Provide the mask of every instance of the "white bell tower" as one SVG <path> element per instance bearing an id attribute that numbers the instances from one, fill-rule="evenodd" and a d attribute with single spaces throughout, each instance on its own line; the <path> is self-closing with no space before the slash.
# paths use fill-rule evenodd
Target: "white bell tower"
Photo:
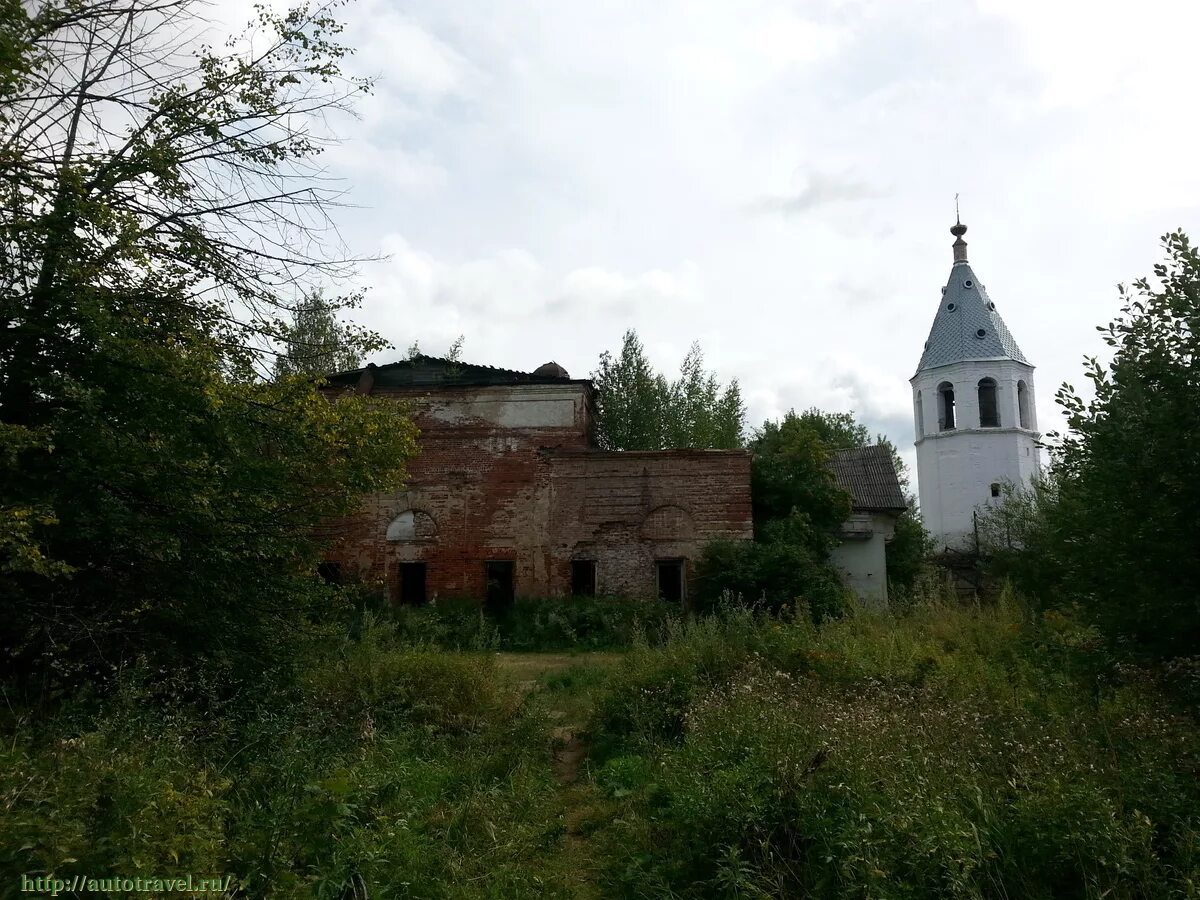
<path id="1" fill-rule="evenodd" d="M 966 226 L 956 221 L 951 272 L 915 375 L 910 380 L 913 390 L 920 507 L 924 523 L 940 549 L 972 549 L 975 510 L 999 501 L 1005 483 L 1026 488 L 1040 466 L 1032 365 L 1025 358 L 967 260 Z"/>

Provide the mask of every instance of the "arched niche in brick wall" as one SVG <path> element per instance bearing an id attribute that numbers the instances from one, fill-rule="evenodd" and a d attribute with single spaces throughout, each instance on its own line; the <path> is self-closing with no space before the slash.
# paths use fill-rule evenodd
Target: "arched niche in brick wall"
<path id="1" fill-rule="evenodd" d="M 414 542 L 435 540 L 437 536 L 437 530 L 435 521 L 428 513 L 418 510 L 409 509 L 402 512 L 393 519 L 386 530 L 386 540 L 393 542 Z"/>
<path id="2" fill-rule="evenodd" d="M 656 541 L 691 540 L 694 536 L 695 530 L 691 514 L 682 507 L 675 505 L 663 505 L 654 509 L 647 514 L 640 528 L 640 535 L 642 539 Z"/>

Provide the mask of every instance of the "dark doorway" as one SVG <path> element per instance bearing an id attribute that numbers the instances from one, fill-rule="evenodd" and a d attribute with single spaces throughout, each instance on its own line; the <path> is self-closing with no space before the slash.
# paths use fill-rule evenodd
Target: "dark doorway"
<path id="1" fill-rule="evenodd" d="M 322 578 L 325 583 L 332 586 L 342 586 L 342 575 L 340 563 L 326 561 L 319 564 L 317 570 L 318 576 Z"/>
<path id="2" fill-rule="evenodd" d="M 571 596 L 584 597 L 596 596 L 597 587 L 596 572 L 597 566 L 595 561 L 589 560 L 573 560 L 571 564 Z"/>
<path id="3" fill-rule="evenodd" d="M 399 564 L 399 603 L 407 605 L 420 605 L 426 603 L 426 564 L 422 562 L 407 562 Z"/>
<path id="4" fill-rule="evenodd" d="M 514 586 L 514 574 L 515 564 L 511 561 L 490 561 L 485 563 L 486 592 L 485 597 L 485 607 L 488 612 L 495 613 L 505 612 L 513 606 L 515 597 Z"/>
<path id="5" fill-rule="evenodd" d="M 684 560 L 660 560 L 655 562 L 659 598 L 664 601 L 681 603 L 685 598 Z"/>

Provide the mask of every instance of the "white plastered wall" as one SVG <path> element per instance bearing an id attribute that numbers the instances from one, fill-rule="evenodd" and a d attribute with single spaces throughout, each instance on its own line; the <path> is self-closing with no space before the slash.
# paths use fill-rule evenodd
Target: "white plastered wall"
<path id="1" fill-rule="evenodd" d="M 1033 367 L 1010 359 L 967 361 L 922 371 L 912 378 L 920 505 L 924 523 L 940 546 L 961 549 L 969 548 L 974 541 L 973 511 L 992 502 L 991 485 L 1009 482 L 1019 487 L 1027 487 L 1040 466 Z M 978 382 L 987 376 L 996 381 L 1000 427 L 979 427 Z M 945 381 L 953 385 L 955 400 L 955 429 L 940 430 L 938 387 Z M 1026 386 L 1028 427 L 1021 427 L 1017 384 L 1023 380 Z"/>

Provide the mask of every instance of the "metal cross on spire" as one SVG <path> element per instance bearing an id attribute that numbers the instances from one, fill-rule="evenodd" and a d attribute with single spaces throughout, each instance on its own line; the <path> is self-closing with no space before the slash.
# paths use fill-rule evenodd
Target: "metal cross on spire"
<path id="1" fill-rule="evenodd" d="M 956 216 L 956 224 L 950 229 L 951 233 L 956 239 L 953 246 L 954 256 L 954 262 L 967 262 L 966 249 L 966 244 L 962 236 L 967 232 L 967 227 L 961 223 L 961 218 L 959 212 L 959 196 L 956 192 L 955 198 Z"/>

